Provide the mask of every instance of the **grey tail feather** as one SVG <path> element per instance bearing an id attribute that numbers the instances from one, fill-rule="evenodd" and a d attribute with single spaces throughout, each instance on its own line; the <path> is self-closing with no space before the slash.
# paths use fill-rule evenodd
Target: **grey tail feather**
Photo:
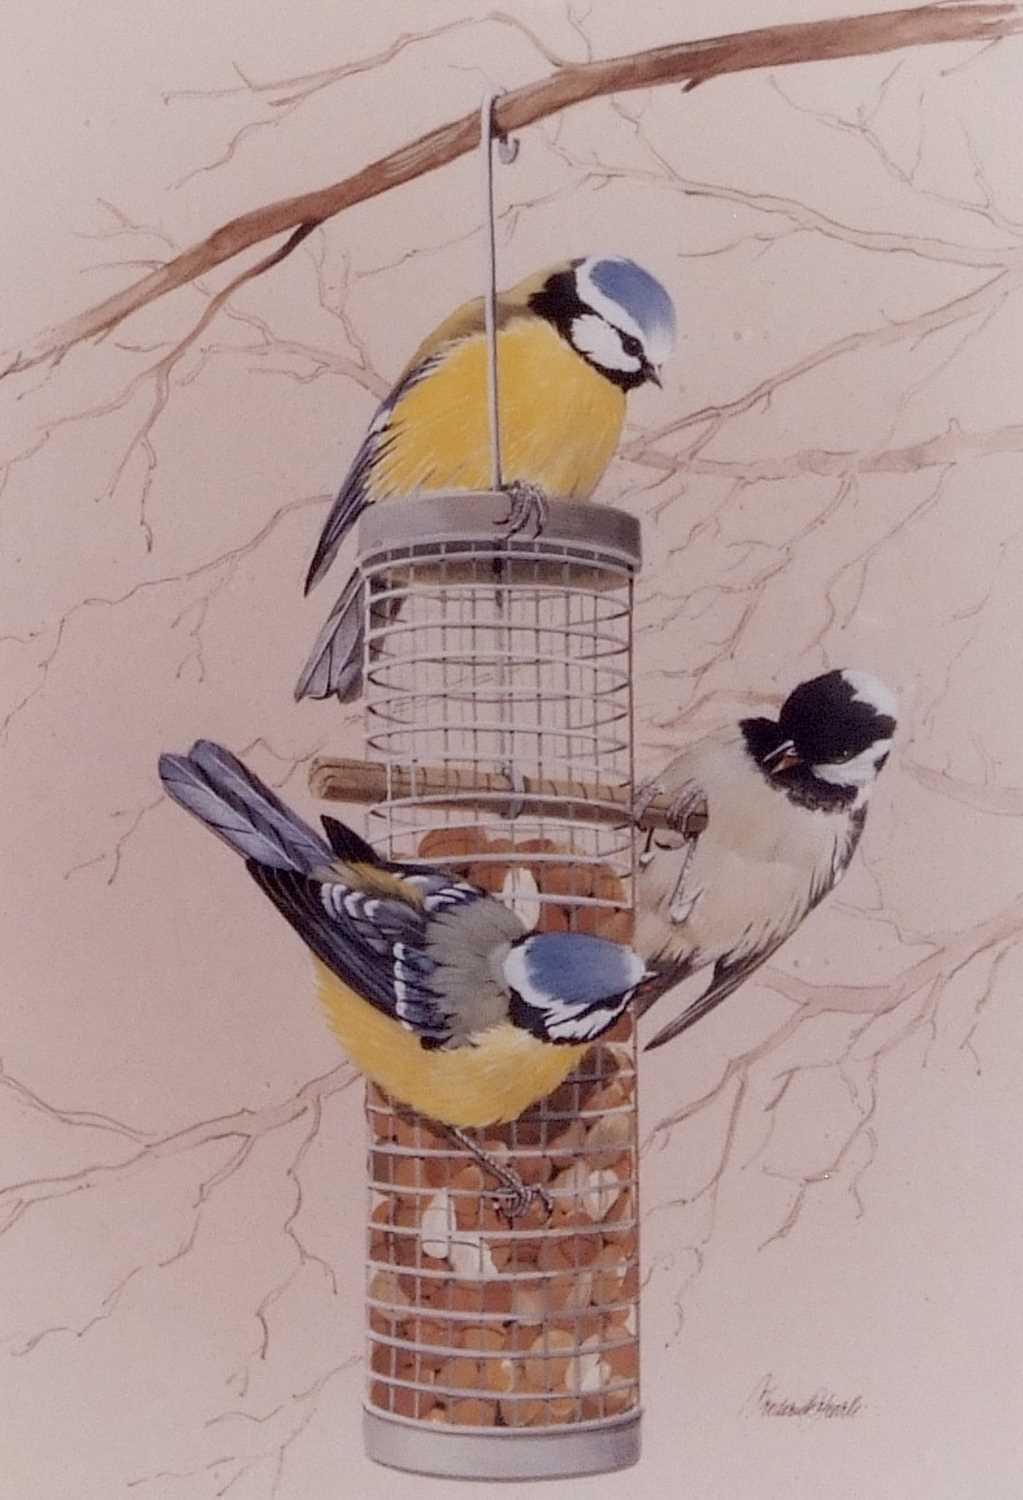
<path id="1" fill-rule="evenodd" d="M 296 685 L 294 695 L 297 702 L 306 697 L 322 699 L 336 693 L 343 702 L 357 695 L 362 678 L 364 586 L 361 576 L 356 572 L 351 575 L 345 588 L 322 628 Z"/>
<path id="2" fill-rule="evenodd" d="M 187 756 L 163 753 L 159 759 L 159 773 L 166 793 L 246 859 L 274 868 L 305 873 L 332 863 L 334 857 L 328 845 L 230 752 L 211 741 L 199 740 Z"/>
<path id="3" fill-rule="evenodd" d="M 306 576 L 304 591 L 306 596 L 321 579 L 330 567 L 347 533 L 369 503 L 360 484 L 352 482 L 357 476 L 351 475 L 336 499 L 322 531 Z"/>
<path id="4" fill-rule="evenodd" d="M 784 942 L 790 933 L 783 931 L 754 954 L 732 962 L 719 958 L 715 964 L 712 978 L 705 991 L 674 1020 L 656 1034 L 643 1050 L 651 1050 L 662 1045 L 690 1027 L 739 989 Z"/>
<path id="5" fill-rule="evenodd" d="M 356 571 L 350 578 L 320 633 L 295 688 L 296 702 L 305 697 L 322 698 L 335 694 L 341 702 L 350 702 L 359 696 L 362 688 L 364 644 L 365 583 Z M 377 628 L 393 624 L 399 616 L 403 601 L 401 596 L 378 599 L 370 595 L 370 622 Z M 375 660 L 379 654 L 379 648 L 371 643 L 370 660 Z"/>
<path id="6" fill-rule="evenodd" d="M 749 977 L 750 969 L 744 969 L 719 980 L 712 979 L 706 990 L 673 1020 L 655 1034 L 653 1038 L 645 1044 L 643 1051 L 655 1050 L 688 1029 L 720 1004 Z"/>
<path id="7" fill-rule="evenodd" d="M 704 995 L 659 1031 L 655 1035 L 643 1048 L 644 1052 L 657 1049 L 686 1030 L 716 1006 L 724 996 Z"/>
<path id="8" fill-rule="evenodd" d="M 633 1002 L 633 1010 L 636 1017 L 640 1019 L 660 999 L 670 990 L 683 981 L 693 972 L 693 966 L 689 958 L 660 966 L 656 961 L 651 961 L 651 977 L 640 984 Z"/>

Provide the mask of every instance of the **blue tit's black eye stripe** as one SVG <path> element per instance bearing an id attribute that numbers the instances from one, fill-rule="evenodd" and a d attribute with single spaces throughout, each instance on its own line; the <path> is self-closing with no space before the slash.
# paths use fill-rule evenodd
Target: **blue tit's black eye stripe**
<path id="1" fill-rule="evenodd" d="M 513 942 L 503 967 L 509 993 L 509 1018 L 513 1024 L 549 1043 L 576 1044 L 593 1040 L 613 1025 L 629 1003 L 645 973 L 644 964 L 632 950 L 595 936 L 569 933 L 533 934 Z"/>
<path id="2" fill-rule="evenodd" d="M 555 1001 L 546 1006 L 526 998 L 512 987 L 509 992 L 509 1018 L 515 1026 L 551 1045 L 577 1045 L 581 1042 L 593 1041 L 613 1025 L 625 1010 L 633 996 L 634 989 L 623 991 L 620 995 L 593 1001 L 587 1004 L 565 1005 Z"/>

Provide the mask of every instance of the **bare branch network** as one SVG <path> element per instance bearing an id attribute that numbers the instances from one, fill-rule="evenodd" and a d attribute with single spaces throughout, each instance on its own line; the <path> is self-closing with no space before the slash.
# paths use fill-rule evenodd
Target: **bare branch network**
<path id="1" fill-rule="evenodd" d="M 993 42 L 1023 30 L 1023 6 L 1010 0 L 955 0 L 871 15 L 775 26 L 692 42 L 681 42 L 621 57 L 560 66 L 550 75 L 502 95 L 494 112 L 498 131 L 506 135 L 587 100 L 667 84 L 682 84 L 687 91 L 720 75 L 803 63 L 881 54 L 910 47 L 949 42 Z M 285 260 L 320 224 L 346 210 L 447 164 L 472 151 L 479 144 L 479 115 L 475 111 L 432 131 L 338 183 L 257 208 L 235 218 L 128 287 L 60 325 L 45 331 L 30 345 L 0 357 L 0 380 L 47 362 L 57 364 L 77 343 L 106 336 L 130 315 L 259 244 L 283 234 L 288 238 L 266 257 L 225 285 L 178 348 L 190 345 L 237 288 Z"/>
<path id="2" fill-rule="evenodd" d="M 703 723 L 707 714 L 732 713 L 734 695 L 726 663 L 758 632 L 779 588 L 789 588 L 793 556 L 857 502 L 861 475 L 908 475 L 905 486 L 893 486 L 872 520 L 862 506 L 854 535 L 826 532 L 835 557 L 821 588 L 822 614 L 802 621 L 798 648 L 808 660 L 836 644 L 868 593 L 870 573 L 915 526 L 926 527 L 926 537 L 939 537 L 958 501 L 950 477 L 959 463 L 972 483 L 971 465 L 986 457 L 1023 452 L 1023 423 L 1004 423 L 936 405 L 923 408 L 928 426 L 895 429 L 895 417 L 916 402 L 920 382 L 905 385 L 881 436 L 872 428 L 841 447 L 789 447 L 783 423 L 785 442 L 744 449 L 741 443 L 711 445 L 711 439 L 733 420 L 770 407 L 773 396 L 800 382 L 825 384 L 832 364 L 866 351 L 913 349 L 944 334 L 949 342 L 936 348 L 926 378 L 945 369 L 981 334 L 1023 284 L 1019 226 L 1002 212 L 967 137 L 974 178 L 969 196 L 955 198 L 953 181 L 916 180 L 917 161 L 908 169 L 889 154 L 876 118 L 894 70 L 871 103 L 850 120 L 786 100 L 791 108 L 805 110 L 829 129 L 855 133 L 877 171 L 914 193 L 916 202 L 943 205 L 986 225 L 991 233 L 937 238 L 929 216 L 899 228 L 842 224 L 819 209 L 761 187 L 759 191 L 684 176 L 659 150 L 621 100 L 612 106 L 632 128 L 644 155 L 612 166 L 593 153 L 554 139 L 545 145 L 577 173 L 576 183 L 600 184 L 614 178 L 749 211 L 754 227 L 729 243 L 687 252 L 686 257 L 730 254 L 733 248 L 805 233 L 858 250 L 911 256 L 926 273 L 940 266 L 976 270 L 984 278 L 976 285 L 936 276 L 939 292 L 897 319 L 885 315 L 838 337 L 825 319 L 820 347 L 788 353 L 784 366 L 746 373 L 750 386 L 716 404 L 678 413 L 660 429 L 635 433 L 623 457 L 654 473 L 640 493 L 646 516 L 657 518 L 668 505 L 686 506 L 686 525 L 670 533 L 663 562 L 646 586 L 641 606 L 654 628 L 675 628 L 682 618 L 690 623 L 689 661 L 692 667 L 682 692 L 672 671 L 657 671 L 656 686 L 647 693 L 654 710 L 645 730 L 663 733 L 662 750 Z M 315 1210 L 325 1204 L 332 1215 L 333 1167 L 339 1143 L 347 1139 L 354 1100 L 344 1098 L 353 1076 L 344 1063 L 294 1089 L 290 1082 L 271 1099 L 243 1108 L 218 1104 L 209 1117 L 162 1127 L 154 1122 L 127 1122 L 93 1110 L 47 1101 L 46 1087 L 0 1070 L 0 1100 L 34 1114 L 42 1128 L 74 1143 L 64 1158 L 0 1189 L 0 1247 L 13 1254 L 21 1236 L 52 1234 L 49 1215 L 63 1217 L 93 1194 L 103 1222 L 130 1227 L 111 1236 L 98 1281 L 64 1279 L 60 1261 L 40 1259 L 41 1286 L 52 1287 L 52 1306 L 27 1303 L 0 1335 L 9 1356 L 25 1360 L 25 1378 L 44 1379 L 48 1360 L 72 1371 L 76 1351 L 87 1368 L 94 1340 L 113 1337 L 113 1325 L 145 1314 L 146 1325 L 157 1331 L 164 1308 L 180 1318 L 182 1277 L 191 1269 L 199 1315 L 205 1317 L 212 1261 L 197 1262 L 222 1232 L 218 1218 L 239 1212 L 229 1196 L 234 1190 L 267 1207 L 269 1230 L 259 1248 L 268 1258 L 252 1266 L 246 1304 L 239 1303 L 237 1278 L 229 1266 L 225 1307 L 240 1309 L 232 1325 L 233 1361 L 224 1396 L 181 1453 L 158 1458 L 125 1481 L 132 1493 L 168 1474 L 180 1481 L 206 1475 L 221 1494 L 269 1466 L 269 1482 L 276 1493 L 282 1465 L 316 1415 L 318 1403 L 357 1355 L 313 1369 L 298 1390 L 283 1337 L 308 1311 L 327 1327 L 337 1314 L 338 1290 L 328 1243 L 319 1241 Z M 715 1062 L 711 1040 L 708 1072 L 672 1079 L 673 1093 L 663 1116 L 652 1121 L 645 1146 L 648 1156 L 678 1144 L 678 1131 L 686 1133 L 685 1149 L 672 1155 L 669 1196 L 660 1196 L 646 1212 L 644 1230 L 654 1248 L 648 1255 L 656 1309 L 667 1313 L 667 1337 L 678 1337 L 693 1284 L 715 1245 L 719 1192 L 726 1216 L 731 1192 L 741 1201 L 754 1171 L 762 1192 L 772 1192 L 759 1216 L 745 1215 L 743 1229 L 752 1247 L 768 1248 L 794 1235 L 808 1210 L 817 1202 L 828 1212 L 837 1201 L 858 1219 L 871 1202 L 862 1190 L 886 1129 L 885 1110 L 900 1091 L 885 1070 L 904 1052 L 902 1081 L 917 1054 L 945 1089 L 957 1065 L 979 1076 L 1004 1062 L 1004 1032 L 989 1037 L 985 1026 L 1001 1024 L 1002 1001 L 1010 1010 L 1022 952 L 1023 898 L 1012 888 L 975 911 L 972 899 L 946 919 L 906 901 L 881 902 L 881 880 L 861 853 L 861 874 L 877 891 L 876 903 L 857 895 L 849 907 L 866 933 L 868 923 L 889 934 L 894 958 L 884 977 L 855 985 L 810 982 L 796 969 L 764 968 L 757 982 L 762 995 L 787 1004 L 767 1013 L 771 1029 Z M 153 390 L 101 497 L 107 500 L 144 455 L 138 519 L 150 544 L 145 499 L 156 461 L 149 442 L 170 388 L 193 380 L 223 349 L 203 347 L 213 315 L 239 321 L 256 340 L 241 347 L 262 365 L 295 354 L 379 398 L 389 386 L 345 317 L 343 298 L 335 305 L 324 263 L 334 258 L 322 234 L 310 234 L 303 250 L 314 264 L 320 307 L 343 321 L 345 341 L 315 347 L 279 337 L 263 318 L 230 305 L 232 292 L 290 254 L 309 221 L 294 217 L 309 206 L 304 198 L 244 216 L 183 255 L 168 238 L 159 251 L 164 260 L 137 263 L 146 274 L 137 286 L 39 340 L 39 356 L 12 358 L 7 373 L 38 363 L 56 365 L 78 341 L 108 334 L 121 320 L 172 289 L 164 278 L 185 268 L 173 285 L 189 285 L 206 300 L 201 320 L 189 315 L 177 344 L 115 397 L 51 422 L 0 471 L 0 491 L 12 469 L 31 460 L 58 430 L 121 410 L 150 382 Z M 322 493 L 282 501 L 274 494 L 258 518 L 239 512 L 238 529 L 198 558 L 188 554 L 188 564 L 163 560 L 114 584 L 91 582 L 85 598 L 63 600 L 54 618 L 23 626 L 24 635 L 5 637 L 39 660 L 0 726 L 0 739 L 22 715 L 26 743 L 33 734 L 28 715 L 62 690 L 53 667 L 70 653 L 70 672 L 89 616 L 130 609 L 139 597 L 182 605 L 170 629 L 187 626 L 181 662 L 169 669 L 175 681 L 187 670 L 202 684 L 206 674 L 204 623 L 215 600 L 259 549 L 272 546 L 295 512 L 327 502 Z M 915 710 L 918 761 L 900 753 L 899 770 L 937 803 L 929 803 L 901 825 L 905 838 L 919 830 L 922 819 L 982 814 L 1002 818 L 1023 817 L 1023 777 L 1004 775 L 993 750 L 976 738 L 984 774 L 958 775 L 959 756 L 950 752 L 929 766 L 931 740 L 928 726 L 952 694 L 953 672 L 968 680 L 983 619 L 998 629 L 1000 598 L 1010 598 L 1016 522 L 1011 516 L 984 523 L 1005 562 L 1001 584 L 964 568 L 958 591 L 945 599 L 940 618 L 927 617 L 941 635 L 939 675 Z M 989 45 L 1021 28 L 1016 6 L 955 3 L 865 19 L 783 28 L 664 50 L 676 69 L 656 81 L 694 84 L 728 71 L 868 53 L 944 40 Z M 107 812 L 111 819 L 63 879 L 87 872 L 110 885 L 132 878 L 131 857 L 141 858 L 160 801 L 140 792 L 137 804 Z M 821 497 L 830 486 L 816 485 L 805 515 L 794 502 L 792 524 L 779 533 L 749 531 L 734 521 L 750 485 L 797 480 L 807 474 L 835 480 L 834 494 Z M 464 141 L 452 155 L 427 159 L 439 132 L 396 155 L 418 152 L 418 166 L 394 177 L 394 157 L 313 198 L 344 197 L 331 214 L 474 148 L 476 118 L 441 131 L 465 129 Z M 547 90 L 546 114 L 603 92 L 590 87 L 567 98 L 561 80 L 591 77 L 594 70 L 625 69 L 641 60 L 571 66 L 533 37 L 550 77 L 503 99 L 500 124 L 511 131 L 521 127 L 507 112 L 522 95 Z M 405 45 L 417 44 L 417 37 L 400 37 L 377 55 L 312 75 L 265 84 L 244 82 L 239 92 L 256 93 L 281 116 L 293 100 L 363 68 L 380 66 Z M 187 1187 L 166 1219 L 157 1218 L 138 1249 L 131 1233 L 138 1220 L 138 1184 L 173 1168 Z M 716 567 L 721 556 L 744 559 L 714 594 L 727 625 L 696 631 L 695 620 L 703 617 L 708 557 Z M 256 263 L 218 289 L 202 275 L 244 250 L 236 233 L 244 226 L 249 248 L 267 238 Z M 827 1085 L 828 1130 L 805 1133 L 807 1099 L 797 1091 L 808 1078 Z M 324 747 L 292 757 L 259 739 L 242 746 L 243 757 L 256 748 L 282 765 L 272 784 L 282 785 Z M 116 227 L 96 237 L 155 232 L 107 206 Z M 642 88 L 651 79 L 645 72 L 626 84 L 620 71 L 609 89 Z M 773 695 L 743 694 L 747 711 L 778 702 Z M 232 137 L 223 159 L 259 125 L 250 122 Z M 790 1129 L 799 1135 L 800 1149 L 789 1155 L 780 1143 Z M 766 39 L 789 38 L 790 52 L 765 51 Z M 357 186 L 386 168 L 386 179 L 365 193 Z M 191 374 L 170 378 L 184 356 L 191 355 Z M 448 253 L 447 241 L 421 248 L 428 253 Z M 681 473 L 696 481 L 687 490 L 677 482 Z M 336 769 L 320 762 L 319 773 L 329 779 Z M 499 778 L 493 792 L 506 797 L 509 789 Z M 531 204 L 509 206 L 510 223 L 519 212 Z M 731 48 L 731 63 L 722 66 L 721 50 Z M 316 375 L 273 372 L 304 381 Z M 669 1326 L 672 1307 L 679 1320 L 673 1334 Z M 925 469 L 935 480 L 912 482 Z M 484 19 L 509 24 L 502 12 Z M 986 1088 L 997 1091 L 997 1077 L 988 1076 Z M 972 66 L 973 56 L 946 71 Z M 104 313 L 90 328 L 76 327 Z M 707 498 L 706 519 L 697 501 Z M 392 268 L 373 266 L 367 276 Z M 748 539 L 769 536 L 771 545 Z M 210 645 L 211 676 L 217 669 Z"/>

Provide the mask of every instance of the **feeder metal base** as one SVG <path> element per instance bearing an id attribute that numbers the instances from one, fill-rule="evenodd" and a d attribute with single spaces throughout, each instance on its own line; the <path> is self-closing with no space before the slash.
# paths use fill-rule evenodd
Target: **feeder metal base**
<path id="1" fill-rule="evenodd" d="M 641 1449 L 641 1412 L 633 1411 L 619 1420 L 599 1424 L 530 1431 L 519 1428 L 498 1428 L 484 1432 L 467 1431 L 396 1419 L 366 1407 L 363 1416 L 364 1445 L 367 1456 L 380 1464 L 418 1474 L 485 1481 L 561 1479 L 622 1470 L 637 1464 Z"/>

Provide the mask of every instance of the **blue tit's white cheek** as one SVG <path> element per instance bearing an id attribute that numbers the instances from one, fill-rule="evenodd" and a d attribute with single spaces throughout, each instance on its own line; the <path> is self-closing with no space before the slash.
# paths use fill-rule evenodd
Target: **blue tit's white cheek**
<path id="1" fill-rule="evenodd" d="M 602 291 L 593 280 L 592 271 L 595 262 L 589 260 L 577 269 L 576 276 L 577 292 L 581 301 L 604 321 L 613 325 L 643 342 L 643 329 L 622 304 Z"/>
<path id="2" fill-rule="evenodd" d="M 673 353 L 676 339 L 676 322 L 674 308 L 664 288 L 648 273 L 631 261 L 620 257 L 592 257 L 578 267 L 576 273 L 577 292 L 582 302 L 614 327 L 639 340 L 648 361 L 657 368 Z"/>
<path id="3" fill-rule="evenodd" d="M 634 373 L 641 369 L 641 359 L 625 352 L 618 331 L 596 314 L 587 314 L 575 318 L 571 325 L 571 340 L 577 350 L 605 369 Z"/>
<path id="4" fill-rule="evenodd" d="M 811 767 L 813 775 L 818 779 L 837 786 L 851 786 L 862 787 L 870 785 L 875 779 L 882 763 L 887 758 L 892 742 L 889 738 L 876 741 L 850 760 L 840 763 L 815 765 Z"/>

